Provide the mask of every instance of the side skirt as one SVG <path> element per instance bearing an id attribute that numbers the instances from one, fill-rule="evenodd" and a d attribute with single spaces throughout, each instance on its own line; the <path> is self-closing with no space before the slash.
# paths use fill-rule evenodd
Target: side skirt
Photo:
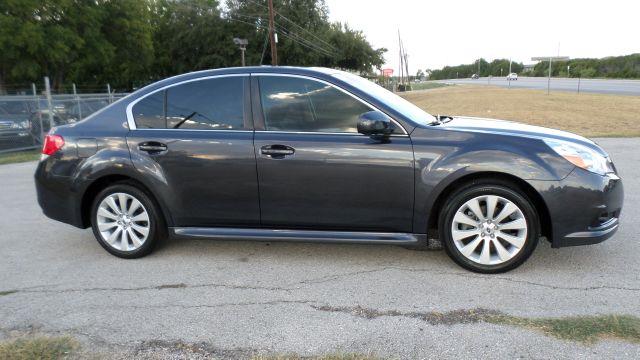
<path id="1" fill-rule="evenodd" d="M 214 228 L 192 227 L 172 227 L 170 231 L 172 238 L 201 239 L 237 240 L 268 241 L 311 242 L 334 243 L 382 244 L 397 245 L 414 245 L 426 242 L 427 238 L 426 234 L 398 233 L 368 232 L 329 231 L 307 230 L 254 229 L 240 228 Z"/>

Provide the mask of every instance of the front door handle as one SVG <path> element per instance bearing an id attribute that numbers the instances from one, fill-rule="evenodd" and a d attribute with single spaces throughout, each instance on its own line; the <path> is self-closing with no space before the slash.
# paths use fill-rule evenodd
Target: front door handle
<path id="1" fill-rule="evenodd" d="M 261 147 L 261 154 L 264 155 L 270 156 L 274 158 L 282 158 L 289 155 L 294 155 L 295 149 L 289 146 L 276 144 L 277 145 L 266 145 Z"/>
<path id="2" fill-rule="evenodd" d="M 163 152 L 167 150 L 167 145 L 162 143 L 151 141 L 153 142 L 145 142 L 138 144 L 138 148 L 140 151 L 144 151 L 150 153 L 158 153 Z"/>

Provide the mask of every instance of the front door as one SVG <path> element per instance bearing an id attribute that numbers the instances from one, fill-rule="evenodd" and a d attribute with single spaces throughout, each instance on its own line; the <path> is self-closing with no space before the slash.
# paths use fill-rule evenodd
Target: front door
<path id="1" fill-rule="evenodd" d="M 176 226 L 238 226 L 257 227 L 260 223 L 258 188 L 253 141 L 253 134 L 248 97 L 248 76 L 220 76 L 215 78 L 201 79 L 178 84 L 145 97 L 131 108 L 137 129 L 130 131 L 127 140 L 134 164 L 143 171 L 150 172 L 165 181 L 167 190 L 160 195 L 166 202 Z"/>
<path id="2" fill-rule="evenodd" d="M 386 140 L 374 139 L 356 132 L 358 115 L 373 109 L 360 100 L 330 84 L 306 77 L 281 75 L 258 76 L 259 100 L 254 102 L 254 116 L 259 117 L 256 121 L 263 124 L 264 130 L 255 132 L 255 145 L 260 193 L 261 221 L 263 226 L 273 228 L 286 228 L 358 231 L 412 232 L 414 181 L 413 153 L 410 139 L 397 124 L 397 133 Z"/>

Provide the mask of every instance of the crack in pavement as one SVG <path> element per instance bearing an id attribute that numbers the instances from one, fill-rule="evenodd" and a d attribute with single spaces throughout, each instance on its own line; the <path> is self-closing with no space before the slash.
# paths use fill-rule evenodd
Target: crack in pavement
<path id="1" fill-rule="evenodd" d="M 258 305 L 273 306 L 287 304 L 317 304 L 317 301 L 309 300 L 270 300 L 272 301 L 256 302 L 242 302 L 230 303 L 208 304 L 198 304 L 194 305 L 182 304 L 153 305 L 147 306 L 128 306 L 128 308 L 138 309 L 161 308 L 176 308 L 186 309 L 209 308 L 229 307 L 236 306 L 254 306 Z M 105 308 L 105 306 L 101 306 L 100 308 Z"/>
<path id="2" fill-rule="evenodd" d="M 320 284 L 334 281 L 349 277 L 365 274 L 395 270 L 413 272 L 421 272 L 439 275 L 449 275 L 472 279 L 487 280 L 497 280 L 518 283 L 522 283 L 535 286 L 559 290 L 575 290 L 579 291 L 602 290 L 640 291 L 640 288 L 618 286 L 604 285 L 581 287 L 573 287 L 548 284 L 524 280 L 515 279 L 508 277 L 492 275 L 480 275 L 471 273 L 442 271 L 427 269 L 408 268 L 397 266 L 384 266 L 383 268 L 356 271 L 347 273 L 337 274 L 301 281 L 295 284 Z"/>
<path id="3" fill-rule="evenodd" d="M 433 325 L 446 325 L 463 324 L 485 322 L 492 316 L 504 316 L 505 314 L 499 311 L 481 308 L 452 310 L 443 313 L 431 311 L 429 312 L 403 312 L 396 310 L 381 310 L 369 308 L 365 308 L 358 305 L 353 307 L 341 306 L 336 307 L 327 305 L 318 306 L 310 305 L 314 309 L 320 311 L 338 313 L 346 313 L 350 315 L 367 319 L 374 319 L 380 317 L 402 317 L 419 319 Z"/>
<path id="4" fill-rule="evenodd" d="M 184 283 L 166 284 L 152 286 L 132 287 L 128 288 L 122 287 L 105 287 L 83 288 L 55 289 L 36 289 L 44 286 L 34 286 L 27 288 L 0 291 L 0 297 L 14 294 L 25 293 L 66 293 L 81 292 L 104 291 L 136 291 L 159 290 L 182 289 L 211 288 L 222 288 L 236 290 L 249 290 L 282 291 L 289 292 L 301 289 L 301 286 L 294 285 L 312 285 L 333 282 L 346 278 L 361 275 L 388 271 L 393 270 L 409 272 L 429 273 L 436 275 L 447 275 L 479 280 L 502 281 L 523 284 L 557 290 L 580 291 L 609 290 L 630 291 L 635 292 L 640 291 L 640 288 L 620 286 L 604 285 L 599 285 L 582 287 L 574 286 L 563 286 L 518 279 L 510 277 L 491 275 L 480 275 L 471 273 L 443 271 L 429 269 L 409 268 L 398 266 L 384 266 L 380 268 L 341 273 L 303 280 L 288 285 L 290 287 L 266 286 L 245 285 L 237 284 L 218 284 L 214 283 L 189 285 Z"/>
<path id="5" fill-rule="evenodd" d="M 291 288 L 258 286 L 230 284 L 214 284 L 216 283 L 190 285 L 182 283 L 178 283 L 176 284 L 166 284 L 154 286 L 130 287 L 131 288 L 117 287 L 103 287 L 85 288 L 53 289 L 44 289 L 40 290 L 26 289 L 17 289 L 0 292 L 1 295 L 8 295 L 20 293 L 65 293 L 82 292 L 105 291 L 136 291 L 157 290 L 205 288 L 209 287 L 214 288 L 221 288 L 245 290 L 285 291 L 289 291 L 296 290 Z"/>

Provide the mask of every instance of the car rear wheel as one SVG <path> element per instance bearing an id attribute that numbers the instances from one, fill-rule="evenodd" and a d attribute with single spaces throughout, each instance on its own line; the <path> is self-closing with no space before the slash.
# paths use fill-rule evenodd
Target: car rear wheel
<path id="1" fill-rule="evenodd" d="M 508 271 L 520 265 L 531 255 L 537 244 L 539 233 L 539 222 L 535 209 L 525 194 L 511 187 L 495 184 L 472 184 L 451 195 L 446 204 L 440 218 L 441 239 L 449 256 L 460 265 L 472 271 L 484 273 L 496 273 Z"/>
<path id="2" fill-rule="evenodd" d="M 95 199 L 92 208 L 92 227 L 94 235 L 102 247 L 115 256 L 126 258 L 136 258 L 144 256 L 151 252 L 163 233 L 164 224 L 156 205 L 148 195 L 133 185 L 121 183 L 110 186 L 101 191 Z"/>

